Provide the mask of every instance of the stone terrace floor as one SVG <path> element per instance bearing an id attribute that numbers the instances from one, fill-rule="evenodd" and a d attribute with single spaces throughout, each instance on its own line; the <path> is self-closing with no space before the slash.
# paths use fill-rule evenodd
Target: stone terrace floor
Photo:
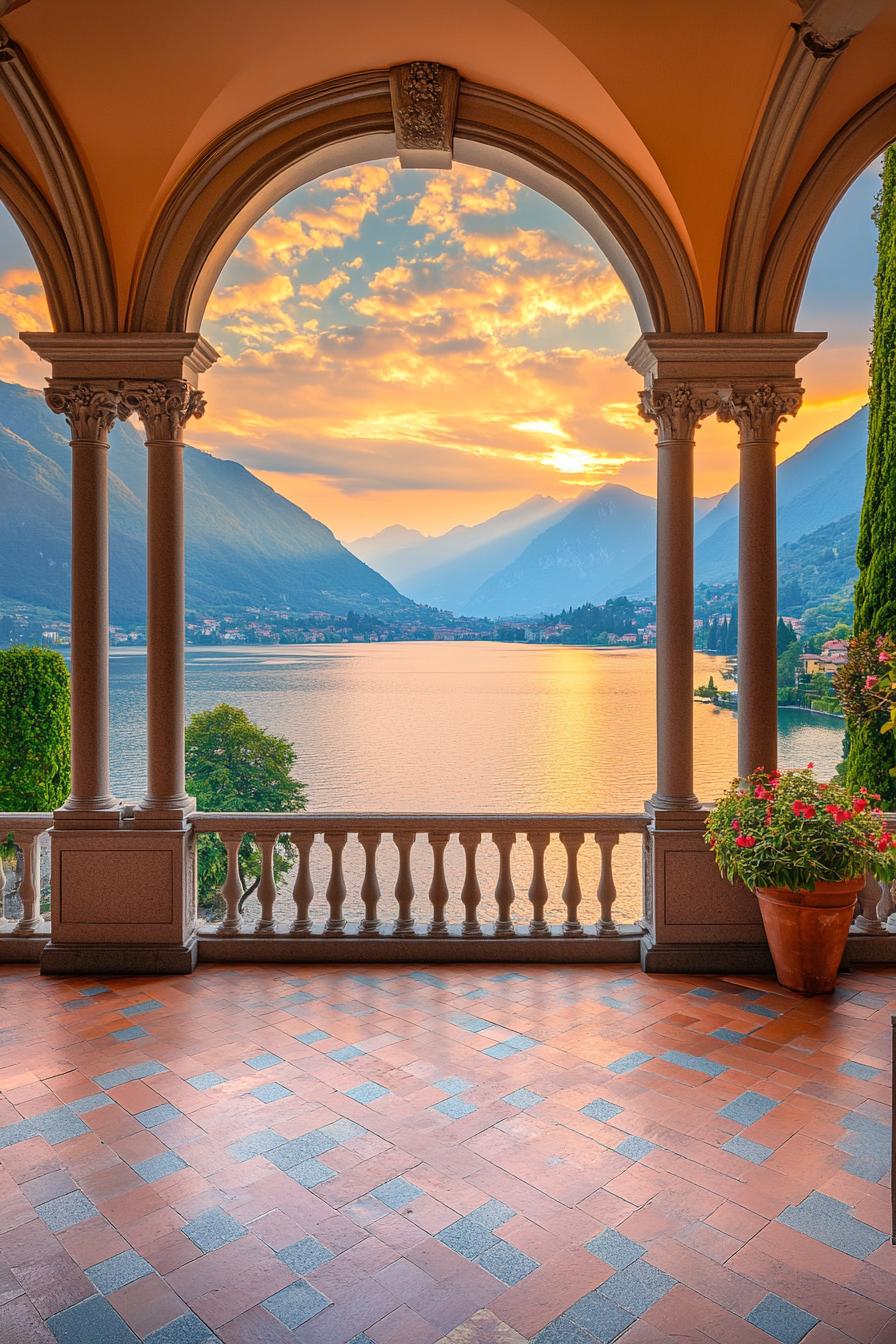
<path id="1" fill-rule="evenodd" d="M 0 967 L 0 1339 L 5 1344 L 51 1343 L 256 1344 L 504 1344 L 683 1343 L 896 1343 L 896 1250 L 889 1245 L 889 1014 L 896 1009 L 896 974 L 879 970 L 849 975 L 833 999 L 802 1000 L 765 979 L 646 976 L 625 968 L 335 968 L 203 966 L 191 979 L 42 980 L 32 967 Z"/>

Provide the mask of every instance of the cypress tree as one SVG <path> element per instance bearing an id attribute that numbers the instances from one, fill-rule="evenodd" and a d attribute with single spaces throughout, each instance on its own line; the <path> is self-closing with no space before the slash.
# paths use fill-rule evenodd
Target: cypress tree
<path id="1" fill-rule="evenodd" d="M 891 147 L 885 154 L 881 189 L 874 214 L 878 228 L 878 257 L 875 284 L 876 294 L 870 368 L 867 474 L 857 549 L 858 577 L 855 592 L 854 633 L 896 634 L 896 147 Z M 849 751 L 846 774 L 848 784 L 854 788 L 865 785 L 882 796 L 884 807 L 896 807 L 896 779 L 889 773 L 896 764 L 896 734 L 880 735 L 878 721 L 849 722 Z"/>

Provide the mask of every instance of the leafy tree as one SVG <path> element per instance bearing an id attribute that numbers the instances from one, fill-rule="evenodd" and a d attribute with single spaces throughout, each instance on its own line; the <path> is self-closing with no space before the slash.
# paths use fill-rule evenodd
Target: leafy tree
<path id="1" fill-rule="evenodd" d="M 878 263 L 875 281 L 876 295 L 870 373 L 867 473 L 857 552 L 859 577 L 855 588 L 855 634 L 886 635 L 896 633 L 896 146 L 885 154 L 881 189 L 876 208 L 878 231 Z M 846 779 L 851 787 L 865 785 L 883 796 L 884 806 L 896 807 L 896 786 L 891 771 L 896 761 L 896 743 L 892 734 L 882 735 L 876 722 L 858 720 L 849 723 L 850 745 Z"/>
<path id="2" fill-rule="evenodd" d="M 779 657 L 788 646 L 796 642 L 797 638 L 792 626 L 786 622 L 779 615 L 777 629 L 777 653 Z"/>
<path id="3" fill-rule="evenodd" d="M 290 741 L 264 731 L 250 720 L 245 712 L 225 703 L 192 716 L 185 731 L 186 784 L 201 811 L 246 812 L 291 812 L 305 810 L 306 786 L 292 777 L 297 755 Z M 213 905 L 226 875 L 226 851 L 218 836 L 200 836 L 197 845 L 200 904 Z M 252 836 L 245 836 L 239 850 L 239 873 L 243 891 L 240 909 L 258 886 L 261 868 L 261 854 Z M 295 849 L 283 836 L 275 848 L 274 869 L 276 878 L 284 877 L 295 857 Z"/>

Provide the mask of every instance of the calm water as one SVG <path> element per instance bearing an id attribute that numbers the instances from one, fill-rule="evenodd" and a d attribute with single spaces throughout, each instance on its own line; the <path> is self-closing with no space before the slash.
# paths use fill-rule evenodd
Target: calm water
<path id="1" fill-rule="evenodd" d="M 407 644 L 196 649 L 187 651 L 186 692 L 188 714 L 227 701 L 243 709 L 264 728 L 288 737 L 297 748 L 299 776 L 307 783 L 310 811 L 485 811 L 542 812 L 639 810 L 653 789 L 655 768 L 654 651 L 467 643 Z M 113 787 L 122 798 L 138 798 L 142 790 L 145 758 L 145 658 L 141 652 L 114 651 L 111 658 Z M 701 797 L 712 798 L 734 776 L 736 765 L 736 717 L 699 703 L 695 707 L 696 788 Z M 815 763 L 821 776 L 830 776 L 840 758 L 843 729 L 840 719 L 785 709 L 779 716 L 782 765 Z M 617 869 L 620 913 L 632 919 L 640 909 L 639 845 L 636 837 L 622 841 Z M 583 920 L 594 918 L 598 854 L 592 840 L 582 849 Z M 710 672 L 724 686 L 724 658 L 695 654 L 695 684 L 704 684 Z M 497 866 L 495 849 L 488 840 L 479 851 L 483 892 L 492 890 Z M 526 845 L 516 846 L 514 872 L 518 891 L 525 893 L 531 871 Z M 387 840 L 381 847 L 381 887 L 388 893 L 396 868 L 394 847 Z M 346 850 L 345 863 L 350 893 L 360 882 L 360 851 L 354 841 Z M 418 891 L 428 886 L 428 847 L 418 843 L 413 854 Z M 548 855 L 552 889 L 562 887 L 563 852 L 555 840 Z M 322 891 L 328 869 L 327 852 L 318 844 L 316 886 Z M 460 879 L 460 852 L 454 840 L 447 854 L 449 877 Z M 280 905 L 284 919 L 291 918 L 291 903 L 285 895 Z M 558 899 L 551 914 L 562 918 Z"/>

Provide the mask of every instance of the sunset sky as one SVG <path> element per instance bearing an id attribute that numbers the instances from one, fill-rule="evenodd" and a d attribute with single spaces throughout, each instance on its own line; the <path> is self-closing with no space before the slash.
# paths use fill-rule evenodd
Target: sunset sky
<path id="1" fill-rule="evenodd" d="M 223 357 L 204 379 L 209 412 L 188 431 L 192 443 L 239 461 L 348 540 L 398 522 L 430 533 L 482 519 L 535 493 L 567 497 L 612 480 L 655 494 L 653 435 L 635 411 L 639 380 L 623 360 L 640 331 L 623 286 L 587 233 L 564 212 L 529 189 L 497 174 L 458 166 L 449 172 L 402 170 L 388 161 L 332 174 L 289 195 L 256 225 L 227 264 L 210 303 L 203 329 Z M 864 173 L 838 207 L 816 253 L 799 324 L 803 330 L 829 330 L 830 340 L 800 367 L 807 391 L 801 414 L 781 432 L 784 456 L 854 411 L 865 401 L 875 239 L 870 213 L 879 180 L 877 165 Z M 14 337 L 17 330 L 48 328 L 42 291 L 23 240 L 5 212 L 0 219 L 0 377 L 40 386 L 42 366 Z M 737 472 L 734 428 L 706 422 L 698 435 L 698 492 L 708 496 L 729 487 Z"/>

